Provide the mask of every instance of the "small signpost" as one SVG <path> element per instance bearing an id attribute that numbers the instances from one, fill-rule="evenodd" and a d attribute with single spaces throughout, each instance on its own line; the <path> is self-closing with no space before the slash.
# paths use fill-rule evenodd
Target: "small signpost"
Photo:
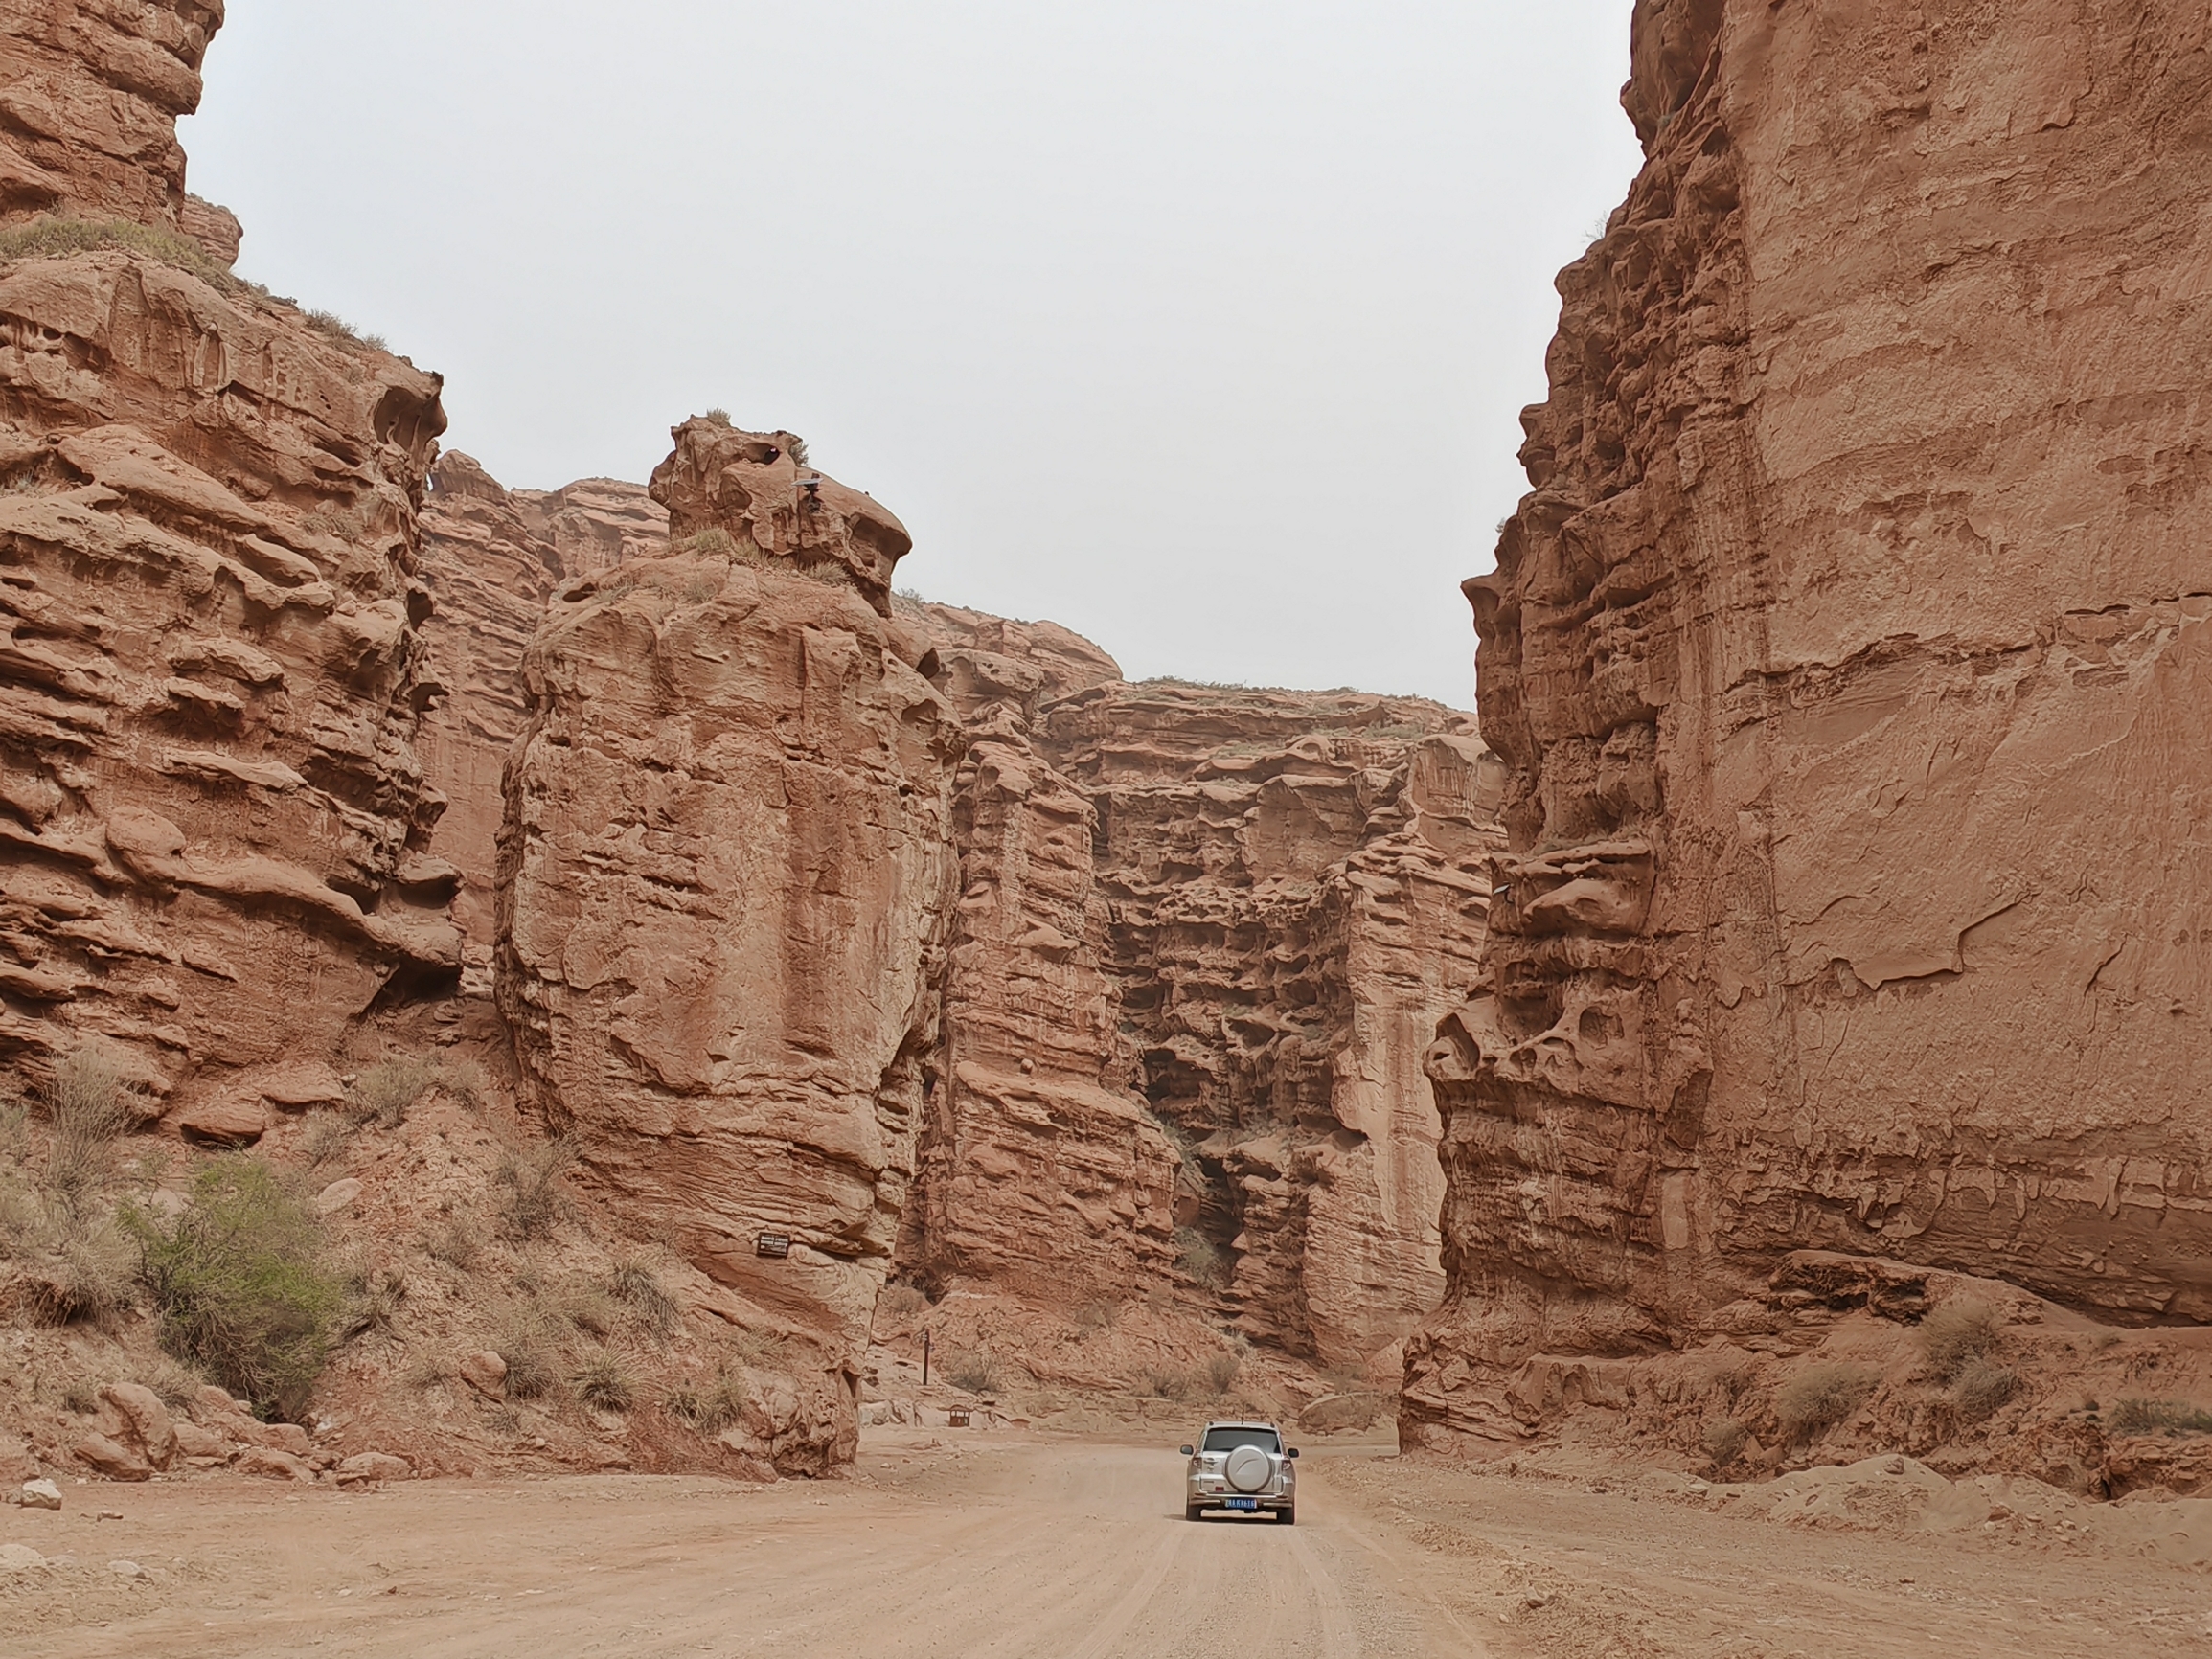
<path id="1" fill-rule="evenodd" d="M 764 1232 L 757 1236 L 756 1252 L 758 1257 L 775 1260 L 785 1260 L 788 1258 L 791 1244 L 789 1234 Z"/>
<path id="2" fill-rule="evenodd" d="M 951 1407 L 948 1412 L 948 1426 L 954 1428 L 966 1428 L 971 1425 L 971 1407 Z"/>

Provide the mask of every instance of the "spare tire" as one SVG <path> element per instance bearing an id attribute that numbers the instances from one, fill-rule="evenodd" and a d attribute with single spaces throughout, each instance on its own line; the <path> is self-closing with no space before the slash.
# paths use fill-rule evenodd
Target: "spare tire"
<path id="1" fill-rule="evenodd" d="M 1267 1453 L 1255 1446 L 1245 1445 L 1233 1450 L 1226 1461 L 1225 1473 L 1230 1485 L 1241 1493 L 1256 1493 L 1267 1484 L 1273 1472 L 1271 1460 Z"/>

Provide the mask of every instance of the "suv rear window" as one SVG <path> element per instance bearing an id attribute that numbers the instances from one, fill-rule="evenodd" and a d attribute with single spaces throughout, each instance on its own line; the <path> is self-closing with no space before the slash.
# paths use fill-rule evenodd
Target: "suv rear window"
<path id="1" fill-rule="evenodd" d="M 1264 1428 L 1218 1427 L 1207 1430 L 1201 1451 L 1212 1453 L 1224 1453 L 1245 1446 L 1254 1446 L 1271 1454 L 1280 1452 L 1280 1440 L 1276 1431 Z"/>

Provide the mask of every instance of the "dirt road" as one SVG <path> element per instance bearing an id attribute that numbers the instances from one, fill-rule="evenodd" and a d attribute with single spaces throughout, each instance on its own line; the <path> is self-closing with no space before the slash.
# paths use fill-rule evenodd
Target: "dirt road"
<path id="1" fill-rule="evenodd" d="M 72 1488 L 64 1513 L 6 1512 L 0 1538 L 50 1557 L 50 1566 L 0 1573 L 0 1653 L 68 1655 L 404 1654 L 429 1659 L 694 1656 L 1020 1655 L 1027 1659 L 1136 1659 L 1140 1656 L 1635 1655 L 2044 1655 L 2201 1652 L 2212 1630 L 2212 1579 L 2150 1560 L 2070 1556 L 1980 1537 L 1943 1542 L 1802 1531 L 1649 1498 L 1373 1461 L 1383 1447 L 1309 1454 L 1297 1528 L 1258 1521 L 1185 1522 L 1174 1449 L 902 1432 L 871 1439 L 855 1480 L 762 1488 L 623 1476 L 400 1485 L 374 1494 L 293 1493 L 259 1483 Z"/>

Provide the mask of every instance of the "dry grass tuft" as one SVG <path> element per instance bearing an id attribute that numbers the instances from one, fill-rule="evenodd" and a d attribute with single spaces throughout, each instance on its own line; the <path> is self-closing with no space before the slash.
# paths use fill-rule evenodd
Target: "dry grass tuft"
<path id="1" fill-rule="evenodd" d="M 635 1390 L 633 1380 L 619 1355 L 604 1349 L 586 1356 L 573 1377 L 574 1388 L 578 1398 L 589 1409 L 611 1412 L 627 1412 L 633 1402 Z"/>
<path id="2" fill-rule="evenodd" d="M 96 1040 L 81 1045 L 57 1060 L 44 1099 L 51 1128 L 45 1185 L 71 1204 L 80 1204 L 105 1181 L 113 1168 L 115 1143 L 128 1131 L 141 1114 L 142 1101 L 113 1049 Z"/>
<path id="3" fill-rule="evenodd" d="M 1933 1373 L 1946 1383 L 1955 1380 L 1973 1362 L 1986 1359 L 1999 1345 L 2004 1324 L 2002 1313 L 1989 1305 L 1975 1300 L 1947 1304 L 1925 1317 L 1917 1332 Z"/>
<path id="4" fill-rule="evenodd" d="M 1703 1447 L 1716 1471 L 1727 1468 L 1741 1456 L 1748 1439 L 1747 1431 L 1743 1423 L 1733 1419 L 1722 1419 L 1708 1424 L 1702 1436 Z"/>
<path id="5" fill-rule="evenodd" d="M 2105 1420 L 2106 1428 L 2116 1434 L 2212 1434 L 2212 1411 L 2182 1402 L 2124 1398 L 2117 1401 Z"/>
<path id="6" fill-rule="evenodd" d="M 1880 1383 L 1879 1374 L 1864 1367 L 1836 1363 L 1815 1365 L 1794 1377 L 1777 1394 L 1775 1409 L 1783 1429 L 1794 1439 L 1814 1435 L 1844 1420 L 1859 1408 Z"/>
<path id="7" fill-rule="evenodd" d="M 353 1122 L 364 1126 L 372 1123 L 385 1129 L 399 1128 L 419 1101 L 442 1081 L 442 1068 L 437 1060 L 420 1056 L 405 1057 L 392 1056 L 360 1072 L 352 1089 Z"/>
<path id="8" fill-rule="evenodd" d="M 1191 1227 L 1176 1228 L 1174 1236 L 1177 1251 L 1177 1264 L 1195 1281 L 1201 1285 L 1218 1288 L 1225 1284 L 1229 1277 L 1226 1263 L 1217 1246 L 1201 1233 Z"/>
<path id="9" fill-rule="evenodd" d="M 1242 1368 L 1242 1355 L 1234 1351 L 1227 1351 L 1211 1355 L 1204 1364 L 1205 1375 L 1213 1393 L 1218 1396 L 1227 1394 L 1239 1378 Z"/>
<path id="10" fill-rule="evenodd" d="M 994 1361 L 989 1353 L 979 1350 L 951 1349 L 946 1351 L 940 1363 L 939 1371 L 944 1380 L 957 1389 L 978 1395 L 996 1392 L 1000 1385 L 1000 1377 Z"/>
<path id="11" fill-rule="evenodd" d="M 494 1177 L 502 1191 L 497 1204 L 502 1230 L 510 1239 L 525 1242 L 549 1233 L 568 1207 L 559 1182 L 576 1161 L 574 1144 L 565 1136 L 543 1143 L 512 1148 L 501 1159 Z"/>
<path id="12" fill-rule="evenodd" d="M 637 1323 L 653 1334 L 665 1336 L 675 1330 L 681 1323 L 683 1307 L 667 1288 L 650 1263 L 639 1258 L 627 1258 L 618 1261 L 604 1283 L 607 1293 L 627 1308 Z"/>
<path id="13" fill-rule="evenodd" d="M 2022 1379 L 2013 1371 L 1996 1366 L 1978 1356 L 1968 1360 L 1956 1374 L 1952 1381 L 1951 1398 L 1963 1420 L 1977 1423 L 1987 1419 L 2015 1398 L 2022 1386 Z"/>

